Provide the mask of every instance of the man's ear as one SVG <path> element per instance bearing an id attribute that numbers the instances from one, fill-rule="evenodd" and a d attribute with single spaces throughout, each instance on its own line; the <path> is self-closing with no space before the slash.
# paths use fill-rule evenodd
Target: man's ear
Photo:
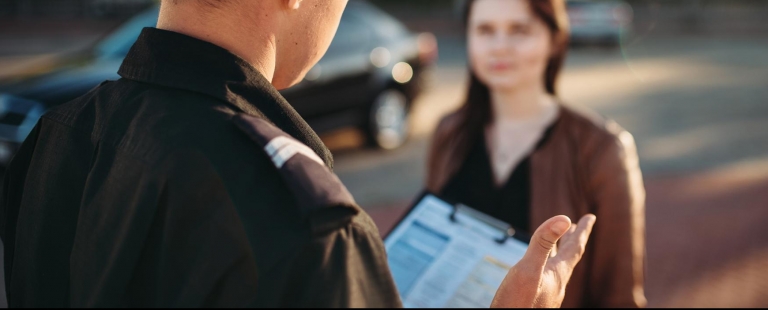
<path id="1" fill-rule="evenodd" d="M 300 7 L 302 0 L 284 0 L 284 1 L 289 9 L 295 10 L 300 8 Z"/>

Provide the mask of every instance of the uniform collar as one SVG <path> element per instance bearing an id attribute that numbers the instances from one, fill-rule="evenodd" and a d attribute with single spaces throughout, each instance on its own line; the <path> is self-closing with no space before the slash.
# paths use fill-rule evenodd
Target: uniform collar
<path id="1" fill-rule="evenodd" d="M 312 148 L 329 167 L 333 167 L 333 160 L 330 152 L 306 122 L 261 73 L 244 60 L 221 47 L 180 33 L 152 28 L 144 28 L 139 37 L 128 53 L 118 72 L 121 77 L 136 81 L 200 93 L 225 101 L 244 113 L 265 118 L 282 130 Z"/>

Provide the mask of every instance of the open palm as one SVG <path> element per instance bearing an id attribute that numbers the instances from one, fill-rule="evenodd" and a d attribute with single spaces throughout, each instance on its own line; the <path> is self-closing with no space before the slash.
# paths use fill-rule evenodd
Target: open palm
<path id="1" fill-rule="evenodd" d="M 510 270 L 497 291 L 491 306 L 495 308 L 553 308 L 560 307 L 564 297 L 566 286 L 576 265 L 580 261 L 596 218 L 590 214 L 581 218 L 578 224 L 572 224 L 569 218 L 565 216 L 556 216 L 543 223 L 536 231 L 531 239 L 530 245 L 524 257 L 514 266 Z"/>

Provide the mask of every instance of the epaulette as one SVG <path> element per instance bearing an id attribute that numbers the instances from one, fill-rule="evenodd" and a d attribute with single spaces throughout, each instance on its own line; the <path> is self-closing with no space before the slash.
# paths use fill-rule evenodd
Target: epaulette
<path id="1" fill-rule="evenodd" d="M 361 211 L 355 202 L 352 196 L 336 175 L 328 168 L 320 157 L 310 148 L 281 130 L 264 119 L 244 114 L 238 114 L 233 117 L 234 123 L 250 137 L 271 159 L 286 185 L 290 188 L 299 206 L 301 215 L 309 220 L 314 233 L 320 233 L 347 225 Z"/>

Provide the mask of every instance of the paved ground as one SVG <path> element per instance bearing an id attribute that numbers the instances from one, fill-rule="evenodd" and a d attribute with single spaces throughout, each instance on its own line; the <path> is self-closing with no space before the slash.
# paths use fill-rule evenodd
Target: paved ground
<path id="1" fill-rule="evenodd" d="M 619 50 L 577 49 L 571 55 L 562 82 L 563 97 L 573 105 L 591 108 L 616 120 L 633 133 L 637 141 L 648 194 L 647 211 L 648 264 L 647 295 L 651 306 L 700 307 L 740 307 L 768 306 L 768 236 L 764 229 L 768 216 L 768 73 L 768 40 L 756 38 L 689 38 L 641 38 Z M 463 92 L 464 66 L 459 39 L 441 38 L 441 66 L 435 74 L 436 82 L 433 88 L 420 99 L 414 113 L 415 138 L 402 149 L 390 152 L 354 149 L 358 135 L 350 130 L 324 136 L 336 152 L 337 172 L 361 204 L 366 207 L 385 233 L 398 218 L 404 209 L 422 188 L 426 147 L 429 135 L 440 116 L 456 108 Z"/>

